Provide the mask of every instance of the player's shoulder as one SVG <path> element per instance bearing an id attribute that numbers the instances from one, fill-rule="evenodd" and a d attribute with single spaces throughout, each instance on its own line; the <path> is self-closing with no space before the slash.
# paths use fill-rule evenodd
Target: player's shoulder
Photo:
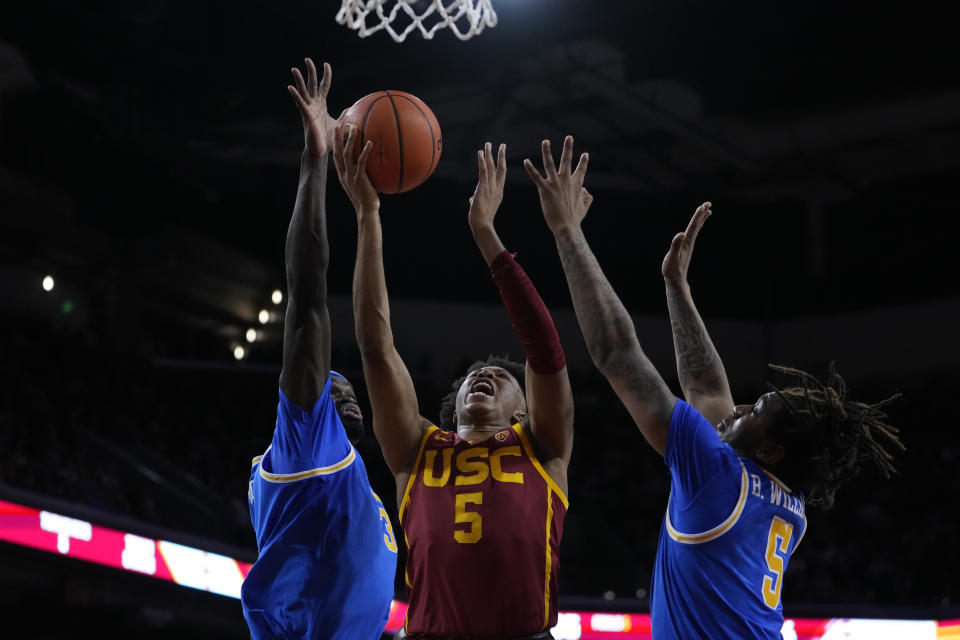
<path id="1" fill-rule="evenodd" d="M 333 405 L 333 399 L 331 393 L 331 377 L 329 376 L 320 395 L 310 403 L 306 403 L 302 406 L 290 398 L 282 387 L 278 388 L 279 399 L 278 404 L 278 420 L 292 424 L 307 424 L 317 421 L 322 414 L 326 413 L 326 408 Z"/>
<path id="2" fill-rule="evenodd" d="M 665 458 L 669 460 L 691 451 L 705 452 L 709 451 L 723 457 L 736 458 L 731 448 L 722 442 L 716 429 L 697 409 L 682 399 L 678 399 L 674 411 L 669 428 L 665 453 Z"/>
<path id="3" fill-rule="evenodd" d="M 671 427 L 676 425 L 695 426 L 707 425 L 712 428 L 711 422 L 693 405 L 681 398 L 677 398 L 671 416 Z"/>
<path id="4" fill-rule="evenodd" d="M 431 448 L 443 448 L 453 446 L 461 441 L 457 436 L 456 432 L 441 428 L 425 420 L 421 440 L 423 446 Z"/>

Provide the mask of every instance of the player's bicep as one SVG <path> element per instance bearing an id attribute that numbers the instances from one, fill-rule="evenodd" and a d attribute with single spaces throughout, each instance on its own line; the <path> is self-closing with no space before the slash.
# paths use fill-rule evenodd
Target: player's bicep
<path id="1" fill-rule="evenodd" d="M 687 394 L 687 402 L 701 413 L 708 422 L 715 427 L 718 424 L 725 418 L 733 413 L 734 409 L 734 403 L 731 395 L 710 396 L 697 394 Z"/>
<path id="2" fill-rule="evenodd" d="M 428 421 L 421 416 L 413 382 L 407 368 L 395 349 L 381 353 L 362 353 L 364 376 L 373 416 L 373 428 L 388 466 L 395 475 L 409 471 L 424 431 L 429 426 Z"/>
<path id="3" fill-rule="evenodd" d="M 280 378 L 280 387 L 291 401 L 301 407 L 310 407 L 321 395 L 330 370 L 330 357 L 331 347 L 329 314 L 326 305 L 316 307 L 306 308 L 292 296 L 288 303 L 285 319 L 283 343 L 283 362 Z"/>
<path id="4" fill-rule="evenodd" d="M 560 458 L 568 464 L 572 453 L 574 410 L 573 397 L 566 366 L 561 371 L 551 374 L 541 374 L 534 371 L 527 362 L 525 369 L 525 374 L 530 428 L 539 443 L 551 457 Z"/>

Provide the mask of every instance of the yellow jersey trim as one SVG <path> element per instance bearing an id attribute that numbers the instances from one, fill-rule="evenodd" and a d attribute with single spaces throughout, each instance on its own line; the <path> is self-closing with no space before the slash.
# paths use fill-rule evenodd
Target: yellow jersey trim
<path id="1" fill-rule="evenodd" d="M 552 563 L 552 556 L 550 543 L 553 514 L 551 489 L 548 485 L 547 490 L 547 507 L 548 505 L 546 520 L 546 549 L 545 578 L 544 595 L 545 609 L 543 631 L 548 628 L 550 616 L 550 590 Z"/>
<path id="2" fill-rule="evenodd" d="M 423 434 L 416 458 L 404 492 L 400 507 L 398 516 L 401 522 L 406 508 L 409 502 L 409 498 L 412 487 L 417 476 L 422 456 L 426 443 L 433 433 L 440 429 L 436 426 L 430 426 Z"/>
<path id="3" fill-rule="evenodd" d="M 405 583 L 407 587 L 412 589 L 412 583 L 409 576 L 409 565 L 405 564 L 404 573 L 405 579 Z M 408 552 L 410 547 L 408 537 L 404 531 L 404 539 Z M 406 623 L 406 616 L 405 618 L 405 625 Z M 409 607 L 408 612 L 409 614 Z"/>
<path id="4" fill-rule="evenodd" d="M 760 467 L 763 472 L 781 488 L 785 492 L 792 495 L 791 489 L 787 486 L 775 476 L 766 469 L 762 467 Z"/>
<path id="5" fill-rule="evenodd" d="M 549 486 L 560 498 L 566 509 L 569 509 L 569 502 L 566 496 L 553 479 L 549 476 L 540 463 L 534 452 L 523 428 L 518 422 L 511 427 L 519 436 L 524 450 L 533 465 Z"/>
<path id="6" fill-rule="evenodd" d="M 272 442 L 267 448 L 263 454 L 257 456 L 252 459 L 252 466 L 256 466 L 265 456 L 272 448 Z"/>
<path id="7" fill-rule="evenodd" d="M 775 476 L 763 467 L 760 467 L 762 471 L 784 491 L 792 496 L 794 492 Z M 803 528 L 801 533 L 794 546 L 792 553 L 796 550 L 804 536 L 807 528 L 807 520 L 805 514 L 805 508 L 803 517 L 802 515 L 803 523 Z"/>
<path id="8" fill-rule="evenodd" d="M 352 464 L 356 458 L 356 450 L 351 446 L 350 452 L 340 461 L 331 466 L 317 468 L 301 472 L 285 474 L 278 474 L 265 471 L 261 465 L 259 470 L 261 477 L 270 482 L 279 483 L 285 483 L 297 481 L 313 477 L 332 474 L 345 468 Z"/>
<path id="9" fill-rule="evenodd" d="M 805 534 L 807 527 L 807 520 L 805 514 L 803 517 L 803 529 L 799 537 L 794 545 L 793 549 L 790 554 L 794 553 L 802 540 Z"/>
<path id="10" fill-rule="evenodd" d="M 666 513 L 665 522 L 669 535 L 678 542 L 686 544 L 700 544 L 717 538 L 735 525 L 741 514 L 747 498 L 749 487 L 747 470 L 741 462 L 742 473 L 740 498 L 730 516 L 723 522 L 710 530 L 696 534 L 687 534 L 677 531 L 672 525 L 670 518 L 669 505 Z"/>

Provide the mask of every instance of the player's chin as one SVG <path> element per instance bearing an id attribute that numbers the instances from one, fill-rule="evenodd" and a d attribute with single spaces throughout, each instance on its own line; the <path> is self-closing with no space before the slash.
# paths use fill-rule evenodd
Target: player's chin
<path id="1" fill-rule="evenodd" d="M 342 422 L 348 438 L 351 443 L 355 444 L 363 437 L 365 430 L 362 419 L 357 419 L 349 416 L 347 417 L 341 417 L 341 422 Z"/>

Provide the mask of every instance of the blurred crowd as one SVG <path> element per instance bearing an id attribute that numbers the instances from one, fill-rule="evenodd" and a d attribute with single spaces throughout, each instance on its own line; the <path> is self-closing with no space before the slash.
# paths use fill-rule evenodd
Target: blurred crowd
<path id="1" fill-rule="evenodd" d="M 94 343 L 88 335 L 58 329 L 39 317 L 5 315 L 0 326 L 0 483 L 255 551 L 245 500 L 251 460 L 268 446 L 275 418 L 278 370 L 233 364 L 205 367 L 153 362 Z M 954 474 L 960 449 L 942 410 L 943 399 L 960 394 L 960 377 L 943 371 L 927 379 L 849 381 L 853 398 L 877 401 L 900 390 L 905 396 L 889 409 L 890 423 L 899 427 L 908 450 L 897 462 L 900 474 L 888 480 L 870 469 L 841 490 L 832 512 L 808 512 L 809 528 L 787 571 L 783 602 L 933 606 L 957 604 L 956 542 L 960 537 L 956 498 L 960 493 L 960 479 Z M 576 403 L 576 437 L 569 475 L 569 506 L 562 545 L 560 582 L 563 595 L 637 599 L 646 605 L 657 541 L 669 490 L 669 477 L 661 459 L 645 442 L 604 380 L 593 370 L 571 371 Z M 394 483 L 370 431 L 359 445 L 373 486 L 396 517 Z M 334 350 L 334 367 L 352 377 L 369 417 L 358 361 L 353 349 Z M 449 385 L 414 375 L 425 413 L 432 416 Z M 753 401 L 762 389 L 734 389 L 738 402 Z"/>

